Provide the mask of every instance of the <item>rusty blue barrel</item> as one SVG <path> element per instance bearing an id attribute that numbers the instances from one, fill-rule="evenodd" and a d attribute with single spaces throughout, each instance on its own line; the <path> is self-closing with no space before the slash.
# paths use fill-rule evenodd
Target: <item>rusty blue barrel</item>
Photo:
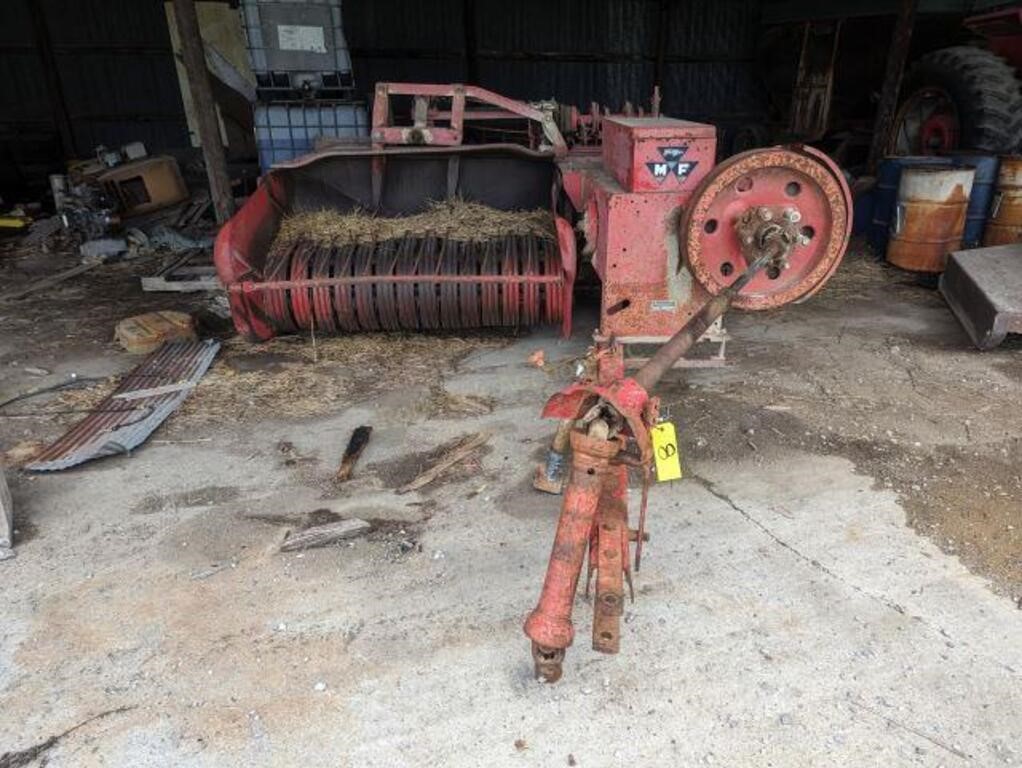
<path id="1" fill-rule="evenodd" d="M 880 163 L 877 174 L 877 179 L 873 194 L 873 213 L 870 227 L 867 234 L 867 240 L 879 258 L 885 255 L 890 235 L 890 227 L 893 217 L 898 194 L 898 189 L 903 169 L 909 167 L 946 167 L 952 165 L 952 159 L 948 157 L 928 156 L 889 156 Z"/>
<path id="2" fill-rule="evenodd" d="M 966 221 L 962 239 L 962 247 L 966 249 L 975 248 L 981 245 L 997 182 L 1000 159 L 995 155 L 969 151 L 959 151 L 947 153 L 955 166 L 975 168 L 973 184 L 966 215 Z"/>

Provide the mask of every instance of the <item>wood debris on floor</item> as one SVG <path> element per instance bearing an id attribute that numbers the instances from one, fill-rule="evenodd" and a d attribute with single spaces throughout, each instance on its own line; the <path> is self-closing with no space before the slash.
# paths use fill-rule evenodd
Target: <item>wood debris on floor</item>
<path id="1" fill-rule="evenodd" d="M 447 471 L 463 461 L 471 457 L 486 444 L 490 437 L 485 431 L 465 436 L 460 439 L 434 463 L 428 468 L 417 475 L 414 479 L 397 489 L 397 494 L 403 494 L 420 489 L 432 483 Z"/>

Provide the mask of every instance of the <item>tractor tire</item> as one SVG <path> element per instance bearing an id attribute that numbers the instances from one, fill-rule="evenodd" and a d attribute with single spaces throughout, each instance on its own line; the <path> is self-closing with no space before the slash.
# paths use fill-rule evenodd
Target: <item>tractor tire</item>
<path id="1" fill-rule="evenodd" d="M 942 90 L 954 105 L 958 123 L 957 148 L 980 150 L 995 153 L 1015 153 L 1022 145 L 1022 85 L 1013 67 L 1000 57 L 987 50 L 970 46 L 956 46 L 935 51 L 920 58 L 907 73 L 901 89 L 902 105 L 915 94 L 929 88 Z M 901 125 L 896 125 L 893 142 Z"/>

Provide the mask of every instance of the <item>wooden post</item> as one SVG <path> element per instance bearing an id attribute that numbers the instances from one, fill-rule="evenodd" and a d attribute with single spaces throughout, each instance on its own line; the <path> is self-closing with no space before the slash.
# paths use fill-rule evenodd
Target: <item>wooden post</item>
<path id="1" fill-rule="evenodd" d="M 897 106 L 902 76 L 909 52 L 913 25 L 919 0 L 902 0 L 892 37 L 880 100 L 878 106 L 868 165 L 871 172 L 875 172 L 878 165 L 887 152 Z"/>
<path id="2" fill-rule="evenodd" d="M 218 223 L 224 224 L 234 212 L 235 208 L 217 114 L 209 79 L 194 0 L 174 0 L 174 13 L 182 50 L 183 63 L 193 103 L 195 120 L 209 181 L 211 198 Z"/>

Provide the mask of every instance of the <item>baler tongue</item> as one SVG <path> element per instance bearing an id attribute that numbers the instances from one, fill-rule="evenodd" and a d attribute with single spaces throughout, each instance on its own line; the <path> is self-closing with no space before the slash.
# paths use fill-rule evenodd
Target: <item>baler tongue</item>
<path id="1" fill-rule="evenodd" d="M 381 218 L 362 213 L 315 212 L 286 218 L 266 261 L 265 280 L 279 287 L 267 290 L 264 309 L 278 334 L 299 329 L 348 332 L 389 330 L 451 329 L 560 323 L 563 315 L 564 278 L 551 215 L 546 211 L 506 212 L 475 204 L 456 201 L 437 204 L 424 213 L 402 218 Z"/>

